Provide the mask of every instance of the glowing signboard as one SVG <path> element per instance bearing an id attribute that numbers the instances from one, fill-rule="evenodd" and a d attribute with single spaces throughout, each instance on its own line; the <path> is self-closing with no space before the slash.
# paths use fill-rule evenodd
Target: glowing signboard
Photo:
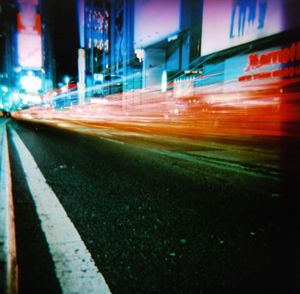
<path id="1" fill-rule="evenodd" d="M 25 90 L 31 92 L 36 92 L 42 88 L 42 82 L 40 78 L 35 76 L 27 76 L 29 75 L 21 77 L 20 84 L 21 82 L 21 87 Z"/>
<path id="2" fill-rule="evenodd" d="M 300 26 L 300 19 L 295 12 L 300 10 L 300 0 L 208 0 L 204 0 L 203 9 L 202 43 L 201 54 L 205 55 L 242 44 L 258 39 L 285 31 Z"/>
<path id="3" fill-rule="evenodd" d="M 38 0 L 19 0 L 19 12 L 17 16 L 17 34 L 18 56 L 18 62 L 21 67 L 30 68 L 38 68 L 42 67 L 42 50 L 41 27 L 41 16 L 36 12 Z"/>
<path id="4" fill-rule="evenodd" d="M 291 78 L 295 77 L 300 76 L 300 67 L 299 63 L 300 59 L 300 42 L 294 42 L 289 46 L 281 49 L 277 49 L 268 51 L 252 53 L 248 55 L 248 62 L 244 69 L 245 75 L 238 77 L 238 81 L 241 82 L 256 80 L 260 80 L 272 78 Z"/>
<path id="5" fill-rule="evenodd" d="M 41 52 L 42 50 L 41 37 L 37 35 L 25 34 L 19 34 L 17 39 L 18 41 L 18 57 L 19 65 L 23 67 L 29 67 L 38 68 L 42 66 L 42 59 Z"/>

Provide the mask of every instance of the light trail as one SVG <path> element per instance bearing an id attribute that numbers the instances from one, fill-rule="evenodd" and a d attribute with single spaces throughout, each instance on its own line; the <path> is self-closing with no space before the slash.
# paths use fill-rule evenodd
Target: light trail
<path id="1" fill-rule="evenodd" d="M 13 113 L 15 119 L 40 122 L 61 128 L 119 142 L 133 144 L 142 145 L 150 149 L 161 149 L 203 158 L 206 156 L 247 166 L 264 166 L 263 170 L 275 170 L 280 174 L 285 172 L 298 173 L 298 149 L 291 146 L 299 146 L 300 138 L 300 78 L 286 80 L 276 80 L 266 83 L 254 81 L 244 83 L 240 83 L 230 80 L 207 87 L 192 88 L 177 95 L 174 83 L 170 83 L 166 92 L 161 92 L 159 87 L 144 88 L 106 96 L 105 98 L 95 98 L 91 102 L 59 110 L 51 106 L 38 106 Z M 206 143 L 216 142 L 218 147 L 216 152 L 207 153 Z"/>
<path id="2" fill-rule="evenodd" d="M 272 82 L 256 81 L 241 83 L 231 80 L 220 83 L 208 85 L 201 87 L 194 87 L 192 82 L 188 79 L 190 89 L 177 92 L 176 83 L 169 83 L 167 92 L 160 92 L 160 86 L 135 90 L 109 95 L 104 98 L 92 97 L 91 102 L 80 105 L 74 105 L 58 111 L 52 106 L 38 106 L 13 113 L 13 118 L 20 119 L 66 121 L 76 123 L 83 122 L 92 126 L 103 127 L 109 126 L 124 129 L 142 125 L 141 129 L 135 131 L 140 132 L 149 132 L 181 137 L 196 138 L 204 134 L 208 135 L 269 136 L 285 136 L 300 137 L 300 132 L 295 131 L 299 125 L 300 119 L 300 108 L 298 98 L 300 94 L 300 78 L 285 80 L 274 79 Z M 295 126 L 293 132 L 290 127 L 285 127 L 289 124 Z M 197 79 L 206 79 L 207 75 Z"/>

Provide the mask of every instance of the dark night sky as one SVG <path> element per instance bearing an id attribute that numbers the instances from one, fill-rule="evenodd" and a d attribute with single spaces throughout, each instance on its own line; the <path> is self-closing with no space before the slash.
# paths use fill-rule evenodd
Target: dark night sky
<path id="1" fill-rule="evenodd" d="M 50 23 L 49 23 L 52 36 L 54 55 L 56 62 L 57 81 L 59 82 L 62 76 L 66 74 L 76 76 L 77 74 L 77 52 L 79 45 L 79 40 L 77 18 L 77 11 L 76 0 L 51 0 L 50 5 L 51 16 L 49 19 Z"/>

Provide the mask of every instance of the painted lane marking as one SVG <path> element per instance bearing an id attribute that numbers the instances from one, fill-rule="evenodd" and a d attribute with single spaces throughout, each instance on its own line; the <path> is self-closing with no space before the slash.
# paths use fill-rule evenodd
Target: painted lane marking
<path id="1" fill-rule="evenodd" d="M 104 137 L 102 137 L 99 139 L 106 141 L 119 144 L 122 145 L 126 144 L 122 141 L 117 140 Z"/>
<path id="2" fill-rule="evenodd" d="M 22 141 L 16 132 L 12 129 L 12 138 L 17 150 L 26 178 L 30 191 L 32 195 L 41 224 L 43 230 L 45 234 L 55 267 L 56 275 L 60 283 L 63 293 L 95 293 L 99 294 L 111 292 L 102 275 L 97 268 L 94 261 L 76 229 L 55 194 L 47 183 L 44 177 L 31 154 Z"/>

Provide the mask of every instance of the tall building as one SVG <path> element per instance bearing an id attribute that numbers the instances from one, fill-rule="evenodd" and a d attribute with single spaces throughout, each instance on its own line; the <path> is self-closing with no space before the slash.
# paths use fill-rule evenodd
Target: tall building
<path id="1" fill-rule="evenodd" d="M 15 25 L 16 5 L 12 1 L 6 0 L 2 0 L 0 4 L 0 108 L 3 109 L 9 110 L 11 105 L 10 96 L 14 85 L 14 81 L 13 77 L 14 73 L 13 69 L 14 61 L 14 41 L 13 34 L 15 29 Z"/>
<path id="2" fill-rule="evenodd" d="M 14 69 L 15 71 L 15 81 L 16 89 L 15 96 L 19 92 L 20 103 L 25 104 L 39 102 L 39 98 L 38 93 L 42 91 L 42 33 L 41 14 L 39 10 L 39 0 L 18 0 L 17 3 L 18 7 L 16 20 L 17 24 L 15 34 L 15 45 L 16 49 Z"/>
<path id="3" fill-rule="evenodd" d="M 51 1 L 44 0 L 40 0 L 41 24 L 42 51 L 42 93 L 46 93 L 52 90 L 56 83 L 56 79 L 55 64 L 54 56 L 53 39 L 52 24 L 50 20 L 51 12 Z"/>
<path id="4" fill-rule="evenodd" d="M 9 94 L 7 97 L 9 106 L 14 108 L 41 102 L 41 95 L 53 88 L 53 69 L 51 44 L 47 28 L 47 10 L 46 1 L 38 0 L 5 0 L 1 6 L 1 14 L 4 18 L 1 29 L 4 33 L 1 43 L 5 58 L 4 65 L 2 61 L 3 75 L 7 77 L 6 82 Z"/>
<path id="5" fill-rule="evenodd" d="M 84 53 L 84 65 L 85 84 L 87 91 L 87 96 L 92 95 L 104 96 L 115 91 L 122 92 L 128 83 L 123 83 L 124 78 L 132 74 L 134 56 L 133 39 L 133 0 L 78 0 L 79 31 L 80 35 L 80 46 Z M 123 81 L 116 86 L 100 87 L 104 84 L 110 84 L 114 79 Z"/>

